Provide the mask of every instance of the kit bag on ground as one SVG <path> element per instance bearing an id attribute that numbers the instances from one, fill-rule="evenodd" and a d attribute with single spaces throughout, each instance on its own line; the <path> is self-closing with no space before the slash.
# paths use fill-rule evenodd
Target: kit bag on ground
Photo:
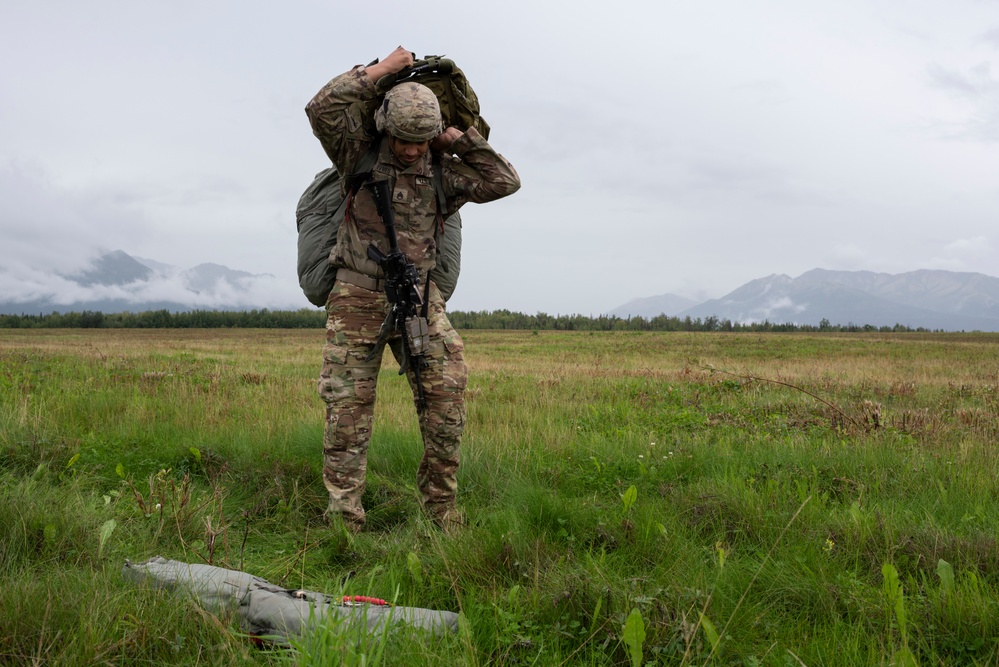
<path id="1" fill-rule="evenodd" d="M 344 218 L 344 201 L 340 186 L 340 177 L 335 168 L 329 168 L 319 173 L 300 198 L 296 212 L 298 232 L 298 273 L 301 289 L 312 304 L 323 307 L 335 282 L 336 269 L 328 264 L 330 253 L 336 243 L 336 234 Z M 491 128 L 480 115 L 478 98 L 464 74 L 451 60 L 437 56 L 426 56 L 409 68 L 380 78 L 375 84 L 381 95 L 372 102 L 366 116 L 373 126 L 373 114 L 385 92 L 403 81 L 416 81 L 430 88 L 438 98 L 445 127 L 454 126 L 464 131 L 473 126 L 487 140 Z M 454 292 L 460 271 L 461 245 L 461 215 L 456 212 L 445 219 L 443 232 L 437 240 L 437 265 L 430 275 L 446 302 Z M 445 203 L 439 200 L 440 211 L 445 211 Z M 435 183 L 439 199 L 441 190 Z"/>
<path id="2" fill-rule="evenodd" d="M 377 633 L 388 627 L 408 627 L 439 635 L 454 633 L 458 628 L 458 615 L 454 612 L 414 607 L 395 606 L 372 598 L 363 598 L 372 602 L 356 602 L 357 597 L 350 596 L 346 599 L 306 590 L 289 590 L 244 572 L 202 564 L 190 564 L 157 556 L 136 564 L 127 560 L 121 573 L 126 581 L 172 591 L 181 596 L 189 596 L 210 613 L 228 618 L 234 616 L 243 630 L 254 636 L 286 645 L 290 639 L 317 632 L 325 625 L 334 624 L 363 633 Z"/>

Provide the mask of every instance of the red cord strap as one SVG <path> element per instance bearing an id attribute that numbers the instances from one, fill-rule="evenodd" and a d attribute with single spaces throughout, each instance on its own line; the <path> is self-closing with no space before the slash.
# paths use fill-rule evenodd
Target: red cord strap
<path id="1" fill-rule="evenodd" d="M 343 596 L 342 601 L 347 604 L 359 604 L 364 603 L 382 606 L 391 606 L 391 603 L 383 599 L 365 596 L 357 595 L 355 596 Z"/>

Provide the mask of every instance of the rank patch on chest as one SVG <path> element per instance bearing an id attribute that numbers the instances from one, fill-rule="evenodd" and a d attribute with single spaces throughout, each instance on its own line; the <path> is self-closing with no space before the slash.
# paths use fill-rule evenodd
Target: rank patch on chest
<path id="1" fill-rule="evenodd" d="M 398 202 L 408 202 L 410 198 L 410 194 L 407 190 L 400 188 L 396 188 L 393 194 L 393 201 Z"/>

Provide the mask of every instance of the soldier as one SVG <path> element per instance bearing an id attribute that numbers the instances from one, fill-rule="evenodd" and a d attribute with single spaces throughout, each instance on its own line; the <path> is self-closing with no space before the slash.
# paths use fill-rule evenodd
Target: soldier
<path id="1" fill-rule="evenodd" d="M 449 213 L 456 211 L 466 202 L 486 203 L 511 194 L 521 187 L 517 172 L 473 127 L 464 132 L 454 127 L 443 128 L 438 100 L 432 91 L 418 83 L 404 82 L 388 91 L 374 113 L 374 132 L 369 117 L 378 97 L 375 84 L 383 75 L 396 73 L 413 64 L 413 54 L 400 46 L 382 61 L 367 67 L 358 66 L 328 82 L 307 105 L 306 111 L 315 134 L 341 175 L 353 174 L 359 159 L 376 146 L 377 156 L 369 178 L 389 179 L 399 248 L 419 271 L 421 292 L 428 298 L 429 341 L 420 378 L 426 407 L 418 410 L 424 453 L 416 476 L 425 514 L 445 530 L 461 522 L 455 503 L 460 443 L 466 417 L 464 391 L 468 380 L 461 339 L 446 317 L 444 301 L 428 274 L 434 266 L 439 214 L 433 181 L 432 153 L 440 154 L 440 177 Z M 349 191 L 344 177 L 342 185 L 348 208 L 329 261 L 337 268 L 337 280 L 327 300 L 327 333 L 318 388 L 326 407 L 324 442 L 324 481 L 330 496 L 327 516 L 340 515 L 346 527 L 356 533 L 364 527 L 365 515 L 361 502 L 365 481 L 367 450 L 372 429 L 375 394 L 384 343 L 379 340 L 379 330 L 391 308 L 384 290 L 384 275 L 378 264 L 367 256 L 370 243 L 387 255 L 389 248 L 385 225 L 377 212 L 373 195 L 366 187 Z M 397 333 L 386 341 L 397 359 L 402 359 L 402 341 Z M 418 390 L 411 368 L 407 373 L 416 400 Z"/>

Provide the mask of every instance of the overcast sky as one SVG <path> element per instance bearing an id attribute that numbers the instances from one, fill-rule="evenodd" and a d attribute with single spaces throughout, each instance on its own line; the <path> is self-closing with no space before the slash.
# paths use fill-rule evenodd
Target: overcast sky
<path id="1" fill-rule="evenodd" d="M 297 286 L 294 205 L 314 174 L 329 165 L 302 109 L 331 77 L 403 45 L 418 54 L 447 54 L 463 68 L 478 93 L 493 145 L 517 167 L 524 185 L 516 195 L 496 203 L 465 206 L 463 270 L 451 309 L 597 314 L 639 297 L 671 293 L 699 299 L 721 296 L 748 281 L 775 273 L 796 276 L 813 268 L 899 273 L 925 268 L 999 274 L 999 0 L 671 1 L 338 2 L 301 1 L 8 0 L 0 13 L 0 286 L 10 297 L 25 283 L 38 288 L 52 272 L 73 270 L 103 251 L 117 250 L 185 268 L 207 262 L 277 277 L 260 306 L 308 307 Z"/>

